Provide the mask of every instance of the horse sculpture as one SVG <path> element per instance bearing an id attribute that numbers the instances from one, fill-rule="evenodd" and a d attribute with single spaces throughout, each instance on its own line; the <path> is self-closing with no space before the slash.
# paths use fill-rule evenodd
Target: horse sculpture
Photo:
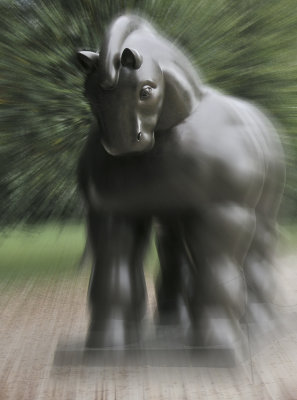
<path id="1" fill-rule="evenodd" d="M 141 323 L 146 307 L 146 289 L 142 265 L 151 230 L 152 221 L 156 221 L 156 236 L 160 265 L 160 271 L 156 290 L 159 324 L 170 324 L 183 326 L 185 343 L 197 346 L 229 346 L 242 335 L 240 322 L 253 305 L 268 303 L 275 289 L 271 265 L 275 236 L 275 221 L 283 188 L 284 170 L 282 150 L 277 134 L 269 121 L 255 106 L 202 85 L 195 70 L 185 55 L 173 44 L 163 37 L 144 19 L 136 15 L 123 15 L 114 20 L 105 34 L 100 52 L 79 51 L 78 59 L 86 74 L 85 93 L 95 117 L 86 145 L 79 162 L 79 183 L 87 209 L 88 233 L 94 259 L 89 289 L 90 315 L 91 320 L 86 345 L 90 347 L 125 345 L 139 340 Z"/>

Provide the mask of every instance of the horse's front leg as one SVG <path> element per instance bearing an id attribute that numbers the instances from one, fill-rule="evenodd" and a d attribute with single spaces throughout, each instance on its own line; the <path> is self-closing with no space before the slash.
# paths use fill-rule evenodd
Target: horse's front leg
<path id="1" fill-rule="evenodd" d="M 86 345 L 88 347 L 123 346 L 130 343 L 138 341 L 140 324 L 145 310 L 146 298 L 146 289 L 142 264 L 150 229 L 150 220 L 110 214 L 101 214 L 89 212 L 89 231 L 91 244 L 95 258 L 89 287 L 90 323 Z"/>
<path id="2" fill-rule="evenodd" d="M 244 314 L 246 305 L 246 286 L 242 266 L 253 236 L 255 228 L 255 216 L 253 210 L 234 203 L 226 203 L 210 205 L 199 217 L 190 219 L 184 226 L 184 232 L 185 242 L 192 267 L 192 274 L 191 285 L 185 294 L 187 301 L 191 322 L 189 333 L 189 340 L 193 345 L 233 347 L 237 341 L 241 339 L 241 331 L 239 321 Z"/>
<path id="3" fill-rule="evenodd" d="M 166 217 L 159 217 L 156 232 L 156 243 L 158 252 L 160 267 L 156 287 L 156 293 L 158 309 L 157 320 L 159 325 L 177 325 L 182 324 L 183 319 L 181 314 L 182 296 L 183 287 L 187 286 L 188 270 L 189 269 L 187 257 L 184 247 L 182 232 L 180 226 L 180 219 L 178 216 L 174 218 Z"/>

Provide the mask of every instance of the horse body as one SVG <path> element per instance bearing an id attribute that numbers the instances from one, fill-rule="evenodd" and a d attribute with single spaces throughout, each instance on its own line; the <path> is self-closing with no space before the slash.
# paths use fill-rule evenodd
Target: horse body
<path id="1" fill-rule="evenodd" d="M 258 118 L 258 127 L 253 109 L 249 104 L 237 101 L 214 91 L 209 91 L 205 88 L 198 107 L 184 121 L 169 129 L 155 132 L 155 143 L 152 150 L 136 156 L 115 157 L 107 153 L 101 143 L 97 125 L 90 137 L 86 151 L 89 169 L 84 180 L 89 182 L 87 193 L 88 198 L 94 208 L 102 208 L 110 212 L 137 213 L 154 213 L 163 207 L 165 211 L 178 208 L 202 213 L 204 208 L 220 201 L 237 202 L 253 208 L 261 195 L 263 185 L 266 178 L 266 164 L 272 161 L 268 145 L 265 140 L 266 129 L 263 132 L 263 118 Z M 254 121 L 253 126 L 249 125 L 248 117 Z M 277 141 L 270 146 L 277 146 Z M 272 163 L 277 163 L 277 156 Z"/>
<path id="2" fill-rule="evenodd" d="M 96 53 L 80 52 L 80 61 L 87 67 L 86 92 L 96 119 L 79 164 L 79 180 L 88 211 L 88 230 L 95 260 L 90 286 L 91 321 L 88 340 L 89 346 L 101 346 L 128 343 L 136 339 L 139 324 L 145 309 L 145 287 L 142 268 L 142 263 L 153 217 L 158 221 L 157 244 L 161 267 L 157 288 L 157 296 L 160 319 L 180 324 L 180 304 L 183 303 L 188 315 L 187 336 L 192 344 L 207 345 L 225 344 L 234 341 L 240 332 L 239 319 L 244 315 L 246 307 L 246 285 L 249 299 L 262 303 L 268 299 L 273 283 L 270 265 L 276 215 L 282 191 L 283 171 L 282 150 L 275 131 L 267 119 L 252 105 L 202 86 L 194 69 L 185 56 L 173 45 L 163 38 L 145 21 L 135 16 L 125 16 L 117 19 L 111 26 L 104 39 L 100 56 Z M 214 321 L 225 321 L 222 325 L 214 325 Z M 220 331 L 223 326 L 225 331 L 224 338 Z"/>

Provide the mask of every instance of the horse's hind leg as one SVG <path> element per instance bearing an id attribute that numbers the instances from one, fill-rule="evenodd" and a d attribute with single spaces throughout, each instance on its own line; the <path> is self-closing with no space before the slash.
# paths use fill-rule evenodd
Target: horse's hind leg
<path id="1" fill-rule="evenodd" d="M 272 300 L 275 294 L 276 286 L 273 270 L 273 252 L 276 240 L 275 236 L 275 221 L 258 212 L 256 215 L 256 228 L 255 235 L 245 260 L 244 271 L 247 288 L 248 298 L 247 317 L 250 318 L 256 322 L 259 318 L 263 318 L 263 311 L 269 315 L 270 311 L 268 305 Z M 256 314 L 256 313 L 262 312 L 261 316 Z"/>
<path id="2" fill-rule="evenodd" d="M 200 216 L 190 218 L 184 225 L 184 233 L 185 241 L 192 267 L 188 290 L 184 293 L 189 310 L 191 323 L 188 337 L 191 344 L 201 346 L 219 346 L 230 347 L 237 346 L 237 342 L 242 340 L 242 333 L 239 321 L 245 313 L 246 301 L 246 286 L 242 266 L 255 230 L 255 215 L 253 210 L 240 204 L 229 202 L 224 202 L 210 205 Z"/>
<path id="3" fill-rule="evenodd" d="M 272 301 L 276 291 L 276 283 L 274 277 L 273 259 L 276 242 L 276 219 L 283 188 L 284 175 L 284 170 L 282 166 L 276 164 L 270 171 L 263 188 L 262 194 L 255 209 L 256 219 L 256 227 L 254 237 L 245 260 L 244 266 L 244 270 L 248 293 L 248 309 L 251 318 L 255 320 L 263 317 L 263 311 L 269 314 L 269 308 L 268 304 Z M 260 310 L 262 312 L 261 317 L 256 315 Z"/>

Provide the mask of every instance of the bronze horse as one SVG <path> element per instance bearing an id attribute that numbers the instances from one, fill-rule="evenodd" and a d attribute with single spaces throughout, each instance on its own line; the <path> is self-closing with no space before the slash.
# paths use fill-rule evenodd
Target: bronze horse
<path id="1" fill-rule="evenodd" d="M 203 85 L 187 57 L 173 44 L 161 35 L 144 19 L 135 15 L 124 15 L 114 20 L 105 34 L 100 53 L 82 51 L 78 52 L 78 60 L 86 73 L 85 92 L 95 119 L 79 163 L 79 185 L 84 198 L 88 214 L 88 232 L 94 260 L 89 290 L 91 319 L 87 341 L 89 347 L 124 345 L 137 341 L 141 337 L 140 328 L 146 305 L 146 289 L 142 264 L 149 238 L 152 221 L 157 221 L 157 246 L 160 263 L 160 272 L 157 284 L 158 323 L 182 325 L 185 343 L 205 346 L 230 345 L 241 336 L 240 320 L 253 305 L 267 303 L 274 291 L 271 262 L 275 238 L 275 221 L 283 189 L 284 175 L 283 153 L 277 134 L 268 119 L 254 106 L 246 102 L 223 94 Z"/>

